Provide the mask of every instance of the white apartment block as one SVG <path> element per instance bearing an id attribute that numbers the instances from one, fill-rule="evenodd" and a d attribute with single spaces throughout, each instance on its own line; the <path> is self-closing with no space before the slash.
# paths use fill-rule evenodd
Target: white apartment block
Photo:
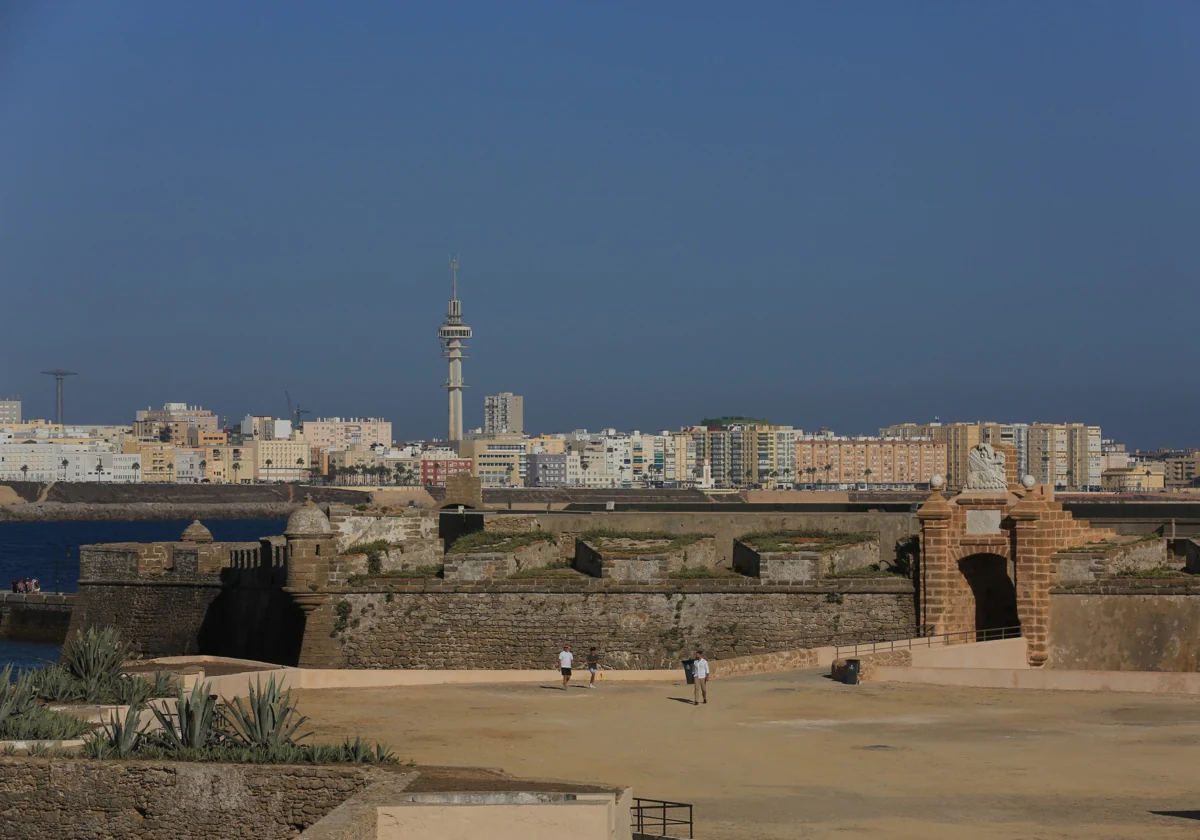
<path id="1" fill-rule="evenodd" d="M 140 481 L 141 461 L 140 456 L 115 453 L 109 448 L 93 445 L 50 443 L 16 443 L 9 437 L 0 437 L 0 480 L 14 481 L 55 482 L 110 482 L 131 483 Z"/>

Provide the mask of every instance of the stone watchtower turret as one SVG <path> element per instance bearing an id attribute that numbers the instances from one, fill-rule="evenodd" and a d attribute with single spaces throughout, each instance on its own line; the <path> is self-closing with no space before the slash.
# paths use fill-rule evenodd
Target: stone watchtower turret
<path id="1" fill-rule="evenodd" d="M 285 591 L 305 615 L 305 626 L 298 664 L 303 667 L 321 668 L 342 667 L 340 651 L 330 638 L 333 625 L 332 609 L 329 604 L 329 595 L 323 589 L 328 585 L 330 559 L 337 554 L 337 539 L 328 517 L 308 496 L 303 505 L 290 516 L 285 529 L 287 548 L 287 571 Z"/>
<path id="2" fill-rule="evenodd" d="M 286 586 L 289 590 L 304 591 L 314 591 L 328 585 L 329 561 L 337 552 L 335 535 L 328 517 L 308 496 L 303 505 L 290 516 L 285 529 L 288 553 Z"/>

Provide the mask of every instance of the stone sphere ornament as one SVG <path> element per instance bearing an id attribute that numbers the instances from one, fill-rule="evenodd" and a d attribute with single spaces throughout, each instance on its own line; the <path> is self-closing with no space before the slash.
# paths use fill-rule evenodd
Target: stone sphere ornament
<path id="1" fill-rule="evenodd" d="M 945 485 L 945 480 L 943 476 L 939 474 L 934 474 L 930 480 L 930 487 L 934 490 L 941 490 Z"/>
<path id="2" fill-rule="evenodd" d="M 1035 478 L 1031 475 L 1027 474 L 1021 479 L 1021 483 L 1027 490 L 1031 490 L 1035 485 Z"/>

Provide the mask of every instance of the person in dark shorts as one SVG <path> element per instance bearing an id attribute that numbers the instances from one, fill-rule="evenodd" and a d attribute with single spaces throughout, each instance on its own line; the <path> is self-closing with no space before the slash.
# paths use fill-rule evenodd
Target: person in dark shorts
<path id="1" fill-rule="evenodd" d="M 562 651 L 558 655 L 559 666 L 562 677 L 562 689 L 566 692 L 572 673 L 573 655 L 570 651 L 570 646 L 564 643 Z"/>
<path id="2" fill-rule="evenodd" d="M 588 688 L 594 690 L 596 677 L 599 670 L 599 657 L 596 647 L 591 647 L 586 660 L 590 677 Z"/>

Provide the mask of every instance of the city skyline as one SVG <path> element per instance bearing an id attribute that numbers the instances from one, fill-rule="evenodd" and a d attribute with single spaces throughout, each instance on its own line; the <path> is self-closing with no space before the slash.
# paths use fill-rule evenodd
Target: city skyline
<path id="1" fill-rule="evenodd" d="M 429 332 L 445 311 L 445 254 L 461 253 L 473 342 L 463 426 L 482 426 L 484 394 L 523 394 L 530 430 L 673 428 L 706 415 L 738 413 L 854 435 L 906 420 L 1091 421 L 1138 449 L 1195 445 L 1195 351 L 1186 328 L 1135 329 L 1166 306 L 1186 313 L 1200 303 L 1200 259 L 1190 241 L 1200 215 L 1192 51 L 1200 17 L 1190 4 L 1093 7 L 1084 26 L 1073 8 L 1037 8 L 1037 27 L 1009 9 L 925 10 L 767 4 L 752 10 L 699 4 L 684 11 L 558 7 L 505 11 L 480 3 L 418 9 L 375 7 L 348 14 L 301 2 L 286 32 L 267 9 L 205 11 L 133 2 L 114 10 L 78 5 L 8 9 L 1 28 L 0 267 L 10 319 L 0 363 L 0 392 L 24 394 L 28 416 L 53 417 L 53 382 L 38 372 L 60 367 L 80 372 L 65 385 L 66 420 L 124 423 L 132 407 L 186 398 L 231 416 L 284 412 L 284 391 L 316 414 L 389 416 L 403 439 L 441 437 L 446 426 L 445 367 Z"/>

